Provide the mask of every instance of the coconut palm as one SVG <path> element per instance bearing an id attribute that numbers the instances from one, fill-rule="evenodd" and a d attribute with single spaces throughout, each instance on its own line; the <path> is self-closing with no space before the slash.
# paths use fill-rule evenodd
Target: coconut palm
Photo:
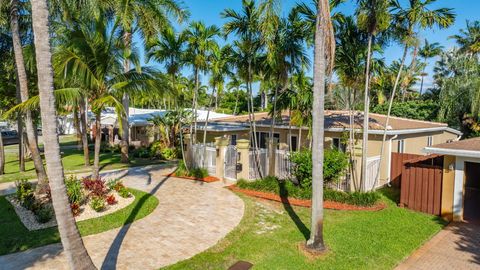
<path id="1" fill-rule="evenodd" d="M 408 51 L 411 45 L 417 43 L 417 39 L 418 31 L 435 27 L 435 26 L 441 29 L 451 26 L 454 22 L 456 16 L 451 8 L 446 8 L 430 9 L 431 5 L 437 1 L 435 0 L 410 0 L 406 7 L 402 6 L 398 0 L 394 0 L 391 2 L 393 15 L 393 21 L 396 26 L 394 30 L 396 37 L 404 45 L 404 49 L 396 79 L 391 93 L 389 103 L 386 120 L 384 128 L 382 143 L 380 150 L 380 164 L 383 154 L 383 150 L 386 139 L 386 135 L 390 120 L 391 110 L 405 62 Z M 380 167 L 379 165 L 374 183 L 375 186 L 380 176 Z M 412 62 L 416 59 L 415 53 Z M 409 66 L 414 67 L 414 62 Z"/>
<path id="2" fill-rule="evenodd" d="M 421 83 L 419 93 L 420 91 L 420 95 L 422 94 L 424 79 L 424 78 L 427 74 L 426 75 L 425 71 L 427 64 L 428 59 L 431 58 L 438 56 L 442 52 L 443 46 L 442 46 L 437 42 L 431 43 L 430 44 L 426 38 L 425 41 L 424 46 L 420 49 L 418 54 L 424 59 L 424 65 L 423 70 L 421 74 Z"/>
<path id="3" fill-rule="evenodd" d="M 363 191 L 367 188 L 364 185 L 366 180 L 367 170 L 368 137 L 369 123 L 369 114 L 370 96 L 369 92 L 370 86 L 370 69 L 372 45 L 374 37 L 388 28 L 390 21 L 390 14 L 388 10 L 389 5 L 389 1 L 385 0 L 359 0 L 356 12 L 357 20 L 359 28 L 360 28 L 368 34 L 368 40 L 364 81 L 365 79 L 364 95 L 363 131 L 362 148 L 361 174 L 360 179 L 360 186 Z"/>
<path id="4" fill-rule="evenodd" d="M 10 3 L 10 24 L 15 60 L 15 64 L 17 79 L 17 85 L 19 90 L 20 102 L 25 102 L 29 97 L 28 82 L 21 40 L 19 22 L 19 13 L 20 5 L 18 0 L 12 0 Z M 36 191 L 38 193 L 47 191 L 48 185 L 48 181 L 38 147 L 35 129 L 33 123 L 31 111 L 27 110 L 22 117 L 24 117 L 23 121 L 25 125 L 27 138 L 28 142 L 27 145 L 30 151 L 36 172 L 38 180 Z"/>
<path id="5" fill-rule="evenodd" d="M 40 96 L 40 101 L 42 125 L 44 137 L 45 156 L 47 169 L 47 173 L 50 183 L 52 200 L 62 244 L 64 250 L 69 264 L 72 269 L 96 269 L 84 246 L 76 225 L 74 218 L 69 205 L 64 180 L 63 166 L 61 160 L 59 142 L 57 132 L 57 121 L 55 103 L 55 98 L 53 94 L 54 87 L 53 74 L 51 59 L 50 37 L 48 25 L 48 21 L 49 15 L 46 1 L 42 0 L 32 0 L 32 20 L 34 36 L 36 57 L 36 63 L 38 75 L 38 85 Z"/>
<path id="6" fill-rule="evenodd" d="M 132 38 L 135 33 L 139 33 L 143 40 L 147 46 L 155 40 L 156 36 L 164 30 L 172 27 L 170 19 L 175 19 L 180 23 L 190 15 L 181 2 L 174 0 L 170 0 L 166 1 L 162 0 L 133 0 L 128 1 L 120 0 L 111 1 L 107 0 L 99 0 L 107 11 L 112 11 L 116 18 L 116 23 L 119 27 L 123 37 L 125 60 L 123 64 L 125 73 L 129 71 L 131 62 L 128 58 L 132 52 Z M 122 162 L 128 162 L 129 126 L 128 122 L 129 100 L 129 95 L 126 91 L 121 99 L 126 112 L 122 117 L 122 123 L 123 127 L 122 134 Z"/>
<path id="7" fill-rule="evenodd" d="M 335 44 L 329 4 L 327 0 L 319 0 L 318 3 L 314 42 L 314 78 L 312 116 L 312 132 L 314 133 L 312 147 L 312 201 L 311 230 L 310 237 L 306 244 L 306 249 L 321 252 L 325 250 L 323 234 L 323 183 L 324 137 L 324 113 L 325 91 L 325 84 L 329 76 L 328 72 L 332 70 L 334 56 Z"/>
<path id="8" fill-rule="evenodd" d="M 475 55 L 480 52 L 480 21 L 476 21 L 472 22 L 467 20 L 466 25 L 466 29 L 461 29 L 459 34 L 454 35 L 449 38 L 455 39 L 456 43 L 460 46 L 460 51 Z"/>
<path id="9" fill-rule="evenodd" d="M 203 22 L 192 22 L 186 32 L 187 42 L 186 61 L 192 66 L 194 71 L 195 87 L 193 94 L 192 106 L 193 110 L 194 120 L 190 127 L 190 134 L 194 143 L 196 141 L 197 133 L 197 111 L 199 88 L 200 80 L 199 76 L 201 72 L 206 72 L 209 67 L 208 59 L 212 51 L 216 49 L 218 45 L 215 39 L 220 33 L 220 29 L 214 25 L 210 26 L 206 26 Z"/>
<path id="10" fill-rule="evenodd" d="M 62 41 L 54 54 L 56 74 L 61 74 L 66 81 L 66 90 L 72 90 L 83 93 L 89 100 L 91 109 L 95 116 L 95 128 L 96 132 L 94 152 L 93 177 L 99 177 L 99 157 L 101 138 L 101 112 L 107 106 L 114 106 L 119 117 L 125 113 L 125 109 L 118 99 L 126 93 L 146 91 L 157 91 L 162 88 L 159 82 L 160 75 L 154 79 L 155 71 L 150 69 L 143 69 L 139 66 L 135 69 L 126 72 L 122 69 L 125 58 L 122 52 L 123 48 L 118 37 L 115 33 L 115 29 L 109 29 L 104 18 L 100 17 L 91 22 L 87 21 L 79 23 L 72 28 L 61 33 L 59 37 Z"/>

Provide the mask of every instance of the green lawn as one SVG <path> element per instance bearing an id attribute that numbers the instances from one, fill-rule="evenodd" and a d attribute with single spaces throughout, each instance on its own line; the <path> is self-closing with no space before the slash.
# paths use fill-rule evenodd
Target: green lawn
<path id="1" fill-rule="evenodd" d="M 18 152 L 11 152 L 19 146 L 15 145 L 9 145 L 7 149 L 6 155 L 5 174 L 0 176 L 0 183 L 5 182 L 9 182 L 21 179 L 28 179 L 35 178 L 36 176 L 32 160 L 26 161 L 25 166 L 26 172 L 19 172 L 18 156 Z M 62 149 L 62 160 L 66 173 L 73 172 L 87 172 L 91 170 L 91 167 L 85 167 L 83 162 L 83 150 L 79 150 L 75 148 L 67 147 L 65 146 L 75 145 L 75 136 L 62 136 L 60 141 Z M 125 164 L 120 162 L 120 153 L 101 153 L 100 158 L 101 170 L 107 170 L 123 168 L 134 166 L 140 166 L 160 163 L 164 161 L 136 158 L 138 159 L 132 159 L 130 164 Z M 90 151 L 90 159 L 93 164 L 93 151 Z"/>
<path id="2" fill-rule="evenodd" d="M 226 269 L 237 261 L 242 260 L 248 261 L 254 264 L 255 269 L 391 269 L 441 229 L 446 224 L 436 217 L 396 207 L 394 202 L 387 197 L 394 197 L 392 192 L 384 189 L 382 199 L 389 206 L 385 209 L 377 212 L 343 211 L 325 210 L 324 230 L 325 240 L 329 250 L 326 256 L 318 259 L 307 258 L 298 249 L 298 244 L 303 243 L 309 234 L 310 210 L 306 208 L 285 206 L 279 203 L 269 202 L 260 202 L 247 196 L 240 195 L 245 202 L 246 208 L 245 216 L 239 226 L 215 246 L 204 252 L 188 260 L 180 262 L 165 269 Z"/>
<path id="3" fill-rule="evenodd" d="M 57 228 L 55 227 L 34 231 L 28 231 L 23 225 L 19 219 L 10 203 L 1 195 L 0 200 L 0 255 L 22 251 L 36 247 L 58 242 L 61 242 Z M 148 215 L 157 207 L 158 203 L 157 198 L 145 192 L 133 189 L 128 189 L 135 197 L 134 202 L 128 206 L 111 214 L 93 219 L 81 221 L 77 223 L 79 229 L 82 236 L 95 234 L 125 225 Z"/>

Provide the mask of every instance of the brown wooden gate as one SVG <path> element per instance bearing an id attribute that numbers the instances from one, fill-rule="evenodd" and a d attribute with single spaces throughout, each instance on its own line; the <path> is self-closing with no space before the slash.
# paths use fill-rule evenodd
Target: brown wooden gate
<path id="1" fill-rule="evenodd" d="M 401 189 L 400 206 L 406 207 L 413 210 L 435 215 L 441 215 L 441 209 L 442 182 L 443 172 L 443 158 L 436 155 L 431 155 L 413 159 L 404 162 L 401 174 Z"/>

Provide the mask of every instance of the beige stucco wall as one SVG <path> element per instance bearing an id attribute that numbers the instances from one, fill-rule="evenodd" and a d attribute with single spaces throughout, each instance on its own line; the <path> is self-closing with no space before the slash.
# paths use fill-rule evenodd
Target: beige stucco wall
<path id="1" fill-rule="evenodd" d="M 444 156 L 443 176 L 442 191 L 441 214 L 442 218 L 451 221 L 453 218 L 453 199 L 454 193 L 455 171 L 455 167 L 456 156 Z"/>
<path id="2" fill-rule="evenodd" d="M 397 152 L 399 140 L 404 140 L 405 144 L 404 154 L 405 153 L 423 155 L 423 148 L 427 147 L 428 137 L 432 136 L 433 140 L 432 145 L 443 143 L 447 142 L 447 141 L 456 139 L 459 135 L 446 131 L 438 131 L 436 132 L 431 132 L 412 134 L 399 135 L 393 142 L 392 149 L 393 152 Z"/>

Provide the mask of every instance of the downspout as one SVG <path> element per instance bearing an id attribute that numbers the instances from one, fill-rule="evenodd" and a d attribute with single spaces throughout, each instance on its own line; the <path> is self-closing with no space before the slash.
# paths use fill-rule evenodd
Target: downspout
<path id="1" fill-rule="evenodd" d="M 397 135 L 395 135 L 389 139 L 389 156 L 387 168 L 387 186 L 390 187 L 391 187 L 391 170 L 392 152 L 392 141 L 398 137 L 398 133 Z"/>

